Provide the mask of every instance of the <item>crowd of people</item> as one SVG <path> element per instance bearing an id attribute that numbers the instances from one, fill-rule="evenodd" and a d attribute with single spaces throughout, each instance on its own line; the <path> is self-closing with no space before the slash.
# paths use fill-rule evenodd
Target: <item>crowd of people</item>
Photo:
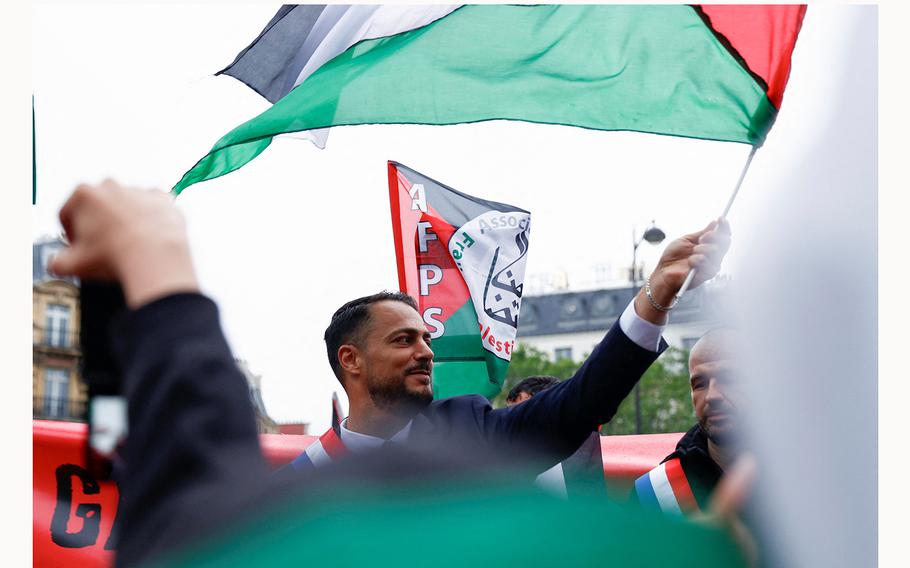
<path id="1" fill-rule="evenodd" d="M 422 558 L 429 538 L 442 555 L 437 565 L 500 555 L 488 541 L 490 530 L 509 536 L 508 524 L 560 523 L 554 534 L 571 534 L 572 557 L 593 565 L 606 554 L 644 566 L 660 552 L 640 539 L 643 534 L 704 549 L 702 554 L 677 565 L 722 566 L 754 561 L 754 547 L 735 513 L 748 487 L 748 469 L 737 455 L 737 389 L 729 329 L 712 330 L 696 344 L 689 358 L 690 388 L 697 421 L 663 462 L 635 482 L 634 494 L 641 508 L 605 508 L 606 495 L 592 492 L 564 502 L 534 488 L 534 484 L 565 494 L 567 472 L 590 469 L 595 454 L 600 468 L 598 426 L 609 422 L 643 374 L 668 346 L 662 337 L 675 297 L 691 269 L 697 269 L 690 290 L 716 276 L 731 239 L 728 223 L 721 218 L 670 243 L 643 287 L 570 380 L 531 376 L 509 392 L 507 407 L 495 410 L 484 396 L 470 395 L 433 400 L 433 344 L 413 298 L 399 292 L 381 292 L 348 301 L 334 313 L 324 335 L 328 361 L 349 400 L 349 415 L 283 469 L 270 473 L 262 456 L 245 383 L 221 331 L 218 307 L 199 291 L 182 216 L 167 193 L 129 188 L 110 181 L 77 187 L 59 214 L 70 245 L 53 259 L 49 268 L 58 275 L 120 282 L 128 308 L 115 320 L 111 346 L 128 403 L 129 434 L 113 469 L 121 492 L 118 565 L 164 562 L 219 565 L 254 558 L 237 550 L 238 541 L 272 563 L 297 564 L 296 560 L 322 558 L 314 549 L 337 537 L 336 563 L 353 564 L 360 553 L 350 550 L 371 543 L 373 557 L 399 563 Z M 523 542 L 510 558 L 546 565 L 550 538 Z M 430 526 L 447 522 L 458 527 L 443 533 Z M 648 509 L 694 520 L 683 524 Z"/>

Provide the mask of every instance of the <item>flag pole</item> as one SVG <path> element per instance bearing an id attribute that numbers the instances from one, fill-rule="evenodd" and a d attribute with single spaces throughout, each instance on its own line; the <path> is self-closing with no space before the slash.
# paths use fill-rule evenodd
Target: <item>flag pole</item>
<path id="1" fill-rule="evenodd" d="M 743 181 L 758 148 L 758 146 L 752 146 L 746 162 L 742 170 L 735 188 L 726 205 L 721 216 L 722 220 L 726 218 L 731 207 L 739 191 Z M 691 268 L 687 276 L 680 289 L 676 294 L 674 303 L 678 303 L 694 278 L 696 272 L 696 268 Z"/>

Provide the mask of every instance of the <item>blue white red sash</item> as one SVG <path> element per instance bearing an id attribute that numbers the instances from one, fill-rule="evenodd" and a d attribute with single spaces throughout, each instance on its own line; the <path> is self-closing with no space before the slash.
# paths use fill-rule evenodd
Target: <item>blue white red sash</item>
<path id="1" fill-rule="evenodd" d="M 643 506 L 659 509 L 665 513 L 680 515 L 697 512 L 699 508 L 680 462 L 679 458 L 674 458 L 659 465 L 635 481 L 635 489 L 640 501 Z"/>
<path id="2" fill-rule="evenodd" d="M 313 443 L 307 447 L 305 451 L 291 462 L 291 466 L 296 470 L 305 470 L 314 467 L 321 467 L 339 459 L 347 453 L 346 449 L 339 436 L 336 432 L 334 428 L 330 428 Z"/>

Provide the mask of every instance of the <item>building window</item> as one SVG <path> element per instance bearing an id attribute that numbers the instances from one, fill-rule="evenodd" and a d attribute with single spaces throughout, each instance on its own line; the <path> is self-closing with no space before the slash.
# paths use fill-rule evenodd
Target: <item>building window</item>
<path id="1" fill-rule="evenodd" d="M 47 345 L 58 347 L 68 347 L 70 343 L 68 334 L 69 330 L 70 310 L 68 306 L 57 304 L 49 304 L 46 310 L 45 329 L 45 341 Z"/>
<path id="2" fill-rule="evenodd" d="M 565 347 L 563 348 L 556 348 L 554 352 L 554 357 L 556 361 L 565 360 L 572 360 L 572 347 Z"/>
<path id="3" fill-rule="evenodd" d="M 69 372 L 65 369 L 49 367 L 45 369 L 44 378 L 44 415 L 50 418 L 64 418 L 69 386 Z"/>
<path id="4" fill-rule="evenodd" d="M 41 271 L 42 277 L 48 277 L 48 266 L 51 259 L 61 250 L 61 246 L 53 244 L 47 244 L 41 247 Z"/>

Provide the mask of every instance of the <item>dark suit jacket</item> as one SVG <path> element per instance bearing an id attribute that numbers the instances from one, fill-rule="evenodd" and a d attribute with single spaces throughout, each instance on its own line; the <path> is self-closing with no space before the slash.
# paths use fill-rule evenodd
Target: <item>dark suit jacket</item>
<path id="1" fill-rule="evenodd" d="M 267 480 L 267 470 L 259 445 L 247 384 L 236 365 L 220 327 L 217 306 L 199 294 L 175 294 L 124 314 L 115 324 L 112 349 L 121 371 L 124 393 L 129 401 L 129 435 L 114 472 L 120 488 L 118 565 L 131 565 L 205 536 L 218 522 L 260 502 L 262 486 L 273 490 L 280 483 Z M 416 444 L 431 447 L 458 440 L 462 448 L 479 445 L 478 454 L 511 444 L 541 447 L 550 466 L 570 455 L 592 430 L 615 415 L 617 407 L 658 354 L 638 347 L 623 334 L 617 323 L 573 377 L 512 408 L 496 410 L 481 396 L 464 396 L 435 401 L 413 421 L 412 437 Z"/>
<path id="2" fill-rule="evenodd" d="M 659 354 L 642 348 L 625 336 L 617 322 L 573 376 L 539 393 L 521 404 L 495 410 L 484 397 L 477 395 L 458 396 L 435 401 L 415 418 L 411 432 L 411 438 L 431 444 L 435 441 L 452 438 L 484 444 L 497 450 L 507 446 L 537 449 L 545 469 L 572 455 L 591 433 L 614 416 L 620 404 Z M 662 342 L 661 351 L 667 347 Z"/>

